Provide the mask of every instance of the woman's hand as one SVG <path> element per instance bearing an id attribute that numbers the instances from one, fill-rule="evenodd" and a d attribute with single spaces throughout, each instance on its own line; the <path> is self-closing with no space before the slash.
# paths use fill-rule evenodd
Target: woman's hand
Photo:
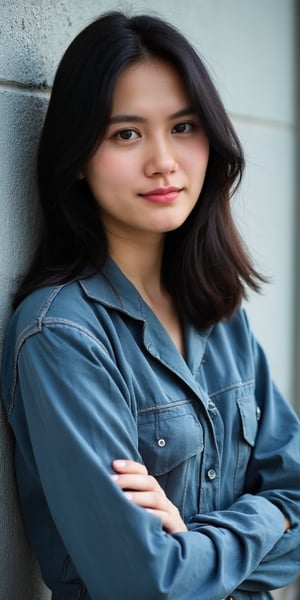
<path id="1" fill-rule="evenodd" d="M 155 478 L 149 475 L 146 468 L 143 464 L 128 460 L 114 460 L 113 467 L 117 474 L 112 475 L 112 478 L 130 501 L 137 505 L 146 509 L 156 515 L 160 518 L 164 529 L 170 533 L 183 532 L 188 531 L 176 506 L 169 500 Z"/>

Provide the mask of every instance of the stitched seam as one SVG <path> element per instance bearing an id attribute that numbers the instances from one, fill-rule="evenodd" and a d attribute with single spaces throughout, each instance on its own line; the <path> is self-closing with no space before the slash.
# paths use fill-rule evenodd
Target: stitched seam
<path id="1" fill-rule="evenodd" d="M 40 310 L 37 315 L 37 320 L 40 326 L 41 326 L 43 317 L 48 311 L 53 301 L 62 288 L 65 287 L 63 284 L 52 289 L 46 298 L 40 309 Z"/>
<path id="2" fill-rule="evenodd" d="M 9 417 L 14 407 L 14 397 L 17 379 L 17 367 L 19 354 L 22 346 L 25 341 L 30 337 L 36 333 L 40 331 L 40 327 L 37 325 L 34 326 L 30 325 L 24 330 L 17 340 L 16 347 L 14 363 L 13 372 L 13 378 L 10 396 L 10 404 L 8 412 Z"/>
<path id="3" fill-rule="evenodd" d="M 46 327 L 52 325 L 58 325 L 73 328 L 87 336 L 91 339 L 109 355 L 108 351 L 102 343 L 86 328 L 73 321 L 61 318 L 44 318 L 43 322 L 40 314 L 38 320 L 38 325 L 31 325 L 26 328 L 19 337 L 16 346 L 15 358 L 13 372 L 13 379 L 10 397 L 10 406 L 8 412 L 9 417 L 14 407 L 14 397 L 17 380 L 17 367 L 19 355 L 21 348 L 27 339 L 32 336 L 41 331 L 43 325 Z"/>
<path id="4" fill-rule="evenodd" d="M 82 325 L 73 321 L 67 319 L 54 317 L 48 317 L 43 319 L 43 324 L 45 327 L 53 325 L 60 325 L 72 328 L 77 330 L 83 333 L 93 340 L 99 346 L 109 355 L 108 351 L 104 345 L 89 329 Z"/>
<path id="5" fill-rule="evenodd" d="M 170 403 L 166 403 L 157 405 L 154 405 L 150 407 L 139 409 L 137 413 L 139 415 L 145 414 L 153 412 L 159 412 L 164 409 L 168 409 L 187 404 L 192 404 L 191 400 L 181 400 L 177 401 L 173 401 L 175 402 L 170 401 Z"/>
<path id="6" fill-rule="evenodd" d="M 153 475 L 158 476 L 165 475 L 169 471 L 174 469 L 180 465 L 187 462 L 193 457 L 203 452 L 204 445 L 203 444 L 199 445 L 199 443 L 194 449 L 181 456 L 176 460 L 171 461 L 171 459 L 164 463 L 162 468 L 161 466 L 159 470 L 155 469 L 152 473 Z"/>
<path id="7" fill-rule="evenodd" d="M 242 388 L 255 383 L 255 379 L 251 379 L 244 382 L 240 382 L 228 385 L 216 391 L 209 394 L 210 398 L 214 397 L 220 394 L 231 390 L 238 389 Z"/>

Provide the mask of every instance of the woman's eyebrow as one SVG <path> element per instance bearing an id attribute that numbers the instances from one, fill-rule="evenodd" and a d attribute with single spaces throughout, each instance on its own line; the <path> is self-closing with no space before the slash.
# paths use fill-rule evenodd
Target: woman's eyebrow
<path id="1" fill-rule="evenodd" d="M 186 116 L 195 115 L 196 113 L 195 109 L 192 107 L 186 107 L 172 114 L 169 118 L 171 120 L 178 118 L 184 117 Z"/>
<path id="2" fill-rule="evenodd" d="M 109 125 L 114 124 L 125 122 L 130 122 L 137 123 L 142 122 L 142 123 L 147 121 L 147 118 L 138 115 L 124 114 L 115 115 L 110 118 L 108 123 Z M 178 118 L 195 114 L 195 110 L 191 107 L 186 107 L 179 110 L 169 116 L 167 120 L 172 120 Z"/>

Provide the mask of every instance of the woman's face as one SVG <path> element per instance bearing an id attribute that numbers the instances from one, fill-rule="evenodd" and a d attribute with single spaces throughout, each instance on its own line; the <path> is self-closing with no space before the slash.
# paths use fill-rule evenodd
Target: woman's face
<path id="1" fill-rule="evenodd" d="M 186 219 L 197 202 L 204 181 L 209 155 L 209 144 L 198 117 L 193 110 L 182 82 L 175 69 L 166 62 L 159 59 L 150 59 L 127 67 L 118 78 L 114 93 L 111 118 L 104 138 L 94 154 L 86 163 L 83 173 L 100 208 L 102 221 L 109 240 L 111 235 L 125 238 L 152 236 L 162 237 L 164 233 L 178 228 Z"/>

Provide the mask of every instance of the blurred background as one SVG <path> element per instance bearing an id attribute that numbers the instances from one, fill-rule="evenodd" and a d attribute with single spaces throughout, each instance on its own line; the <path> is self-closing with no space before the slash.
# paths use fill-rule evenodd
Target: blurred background
<path id="1" fill-rule="evenodd" d="M 217 87 L 244 146 L 247 162 L 246 175 L 240 191 L 233 201 L 236 218 L 257 266 L 271 280 L 259 296 L 251 294 L 246 305 L 252 326 L 268 355 L 274 378 L 284 394 L 300 413 L 300 321 L 297 309 L 300 297 L 299 266 L 300 246 L 298 232 L 300 222 L 299 177 L 299 43 L 300 2 L 296 0 L 183 0 L 138 0 L 133 2 L 86 0 L 0 0 L 0 257 L 0 343 L 3 338 L 14 289 L 31 256 L 38 228 L 34 166 L 36 146 L 56 67 L 65 49 L 76 34 L 93 19 L 106 10 L 120 9 L 131 14 L 137 12 L 153 12 L 166 18 L 183 31 L 201 54 Z M 50 597 L 41 582 L 39 572 L 27 542 L 18 508 L 12 470 L 10 437 L 3 418 L 0 413 L 0 600 L 46 600 Z M 300 600 L 300 589 L 295 585 L 275 594 L 277 600 Z"/>

